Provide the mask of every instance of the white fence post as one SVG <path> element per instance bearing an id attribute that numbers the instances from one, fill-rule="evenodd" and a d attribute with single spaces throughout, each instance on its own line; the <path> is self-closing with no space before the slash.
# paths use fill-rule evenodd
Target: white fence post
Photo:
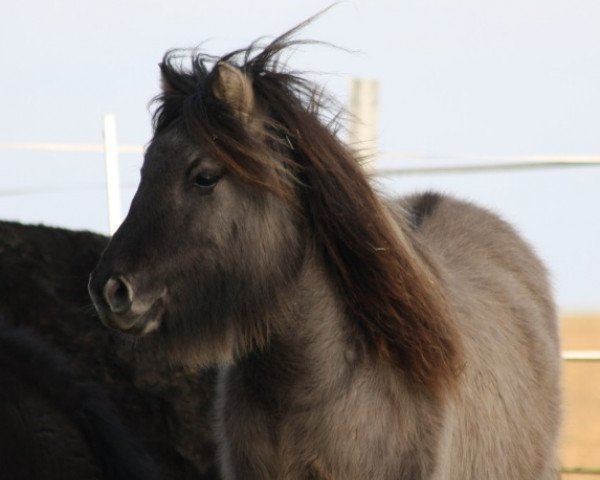
<path id="1" fill-rule="evenodd" d="M 376 166 L 376 160 L 378 153 L 378 95 L 379 85 L 377 80 L 371 79 L 351 79 L 350 104 L 350 109 L 349 142 L 350 146 L 356 150 L 360 157 L 364 159 L 363 166 L 368 173 L 374 173 Z"/>
<path id="2" fill-rule="evenodd" d="M 106 176 L 108 211 L 109 233 L 111 235 L 117 230 L 122 220 L 120 185 L 118 155 L 118 148 L 116 130 L 116 118 L 114 114 L 105 114 L 103 118 L 103 134 Z"/>

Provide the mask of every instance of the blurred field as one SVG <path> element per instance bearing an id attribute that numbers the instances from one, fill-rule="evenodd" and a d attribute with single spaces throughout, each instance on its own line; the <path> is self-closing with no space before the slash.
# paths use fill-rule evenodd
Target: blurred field
<path id="1" fill-rule="evenodd" d="M 564 413 L 562 437 L 560 455 L 561 462 L 564 467 L 583 467 L 600 469 L 600 362 L 591 363 L 585 362 L 564 362 L 563 367 L 563 393 Z M 561 319 L 562 350 L 600 350 L 600 314 L 596 315 L 563 315 Z M 592 475 L 564 474 L 562 478 L 566 480 L 600 480 L 600 474 Z"/>

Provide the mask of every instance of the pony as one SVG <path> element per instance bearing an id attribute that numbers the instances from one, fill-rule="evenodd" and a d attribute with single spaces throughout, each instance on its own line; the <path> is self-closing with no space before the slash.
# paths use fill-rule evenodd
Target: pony
<path id="1" fill-rule="evenodd" d="M 292 72 L 280 58 L 301 42 L 292 38 L 304 23 L 262 47 L 256 44 L 217 58 L 195 50 L 184 63 L 181 51 L 168 51 L 161 64 L 162 90 L 154 116 L 154 133 L 144 158 L 140 183 L 125 220 L 110 242 L 90 278 L 89 291 L 103 324 L 137 338 L 182 365 L 219 365 L 215 412 L 219 463 L 224 479 L 465 480 L 546 480 L 558 478 L 555 451 L 560 413 L 559 375 L 560 361 L 556 314 L 545 267 L 515 230 L 493 213 L 466 202 L 431 192 L 389 201 L 377 194 L 362 170 L 358 154 L 338 137 L 327 97 L 301 74 Z"/>
<path id="2" fill-rule="evenodd" d="M 151 478 L 197 480 L 218 480 L 218 476 L 210 414 L 215 388 L 215 370 L 186 369 L 169 365 L 166 359 L 118 333 L 103 329 L 91 304 L 87 291 L 87 278 L 108 242 L 108 237 L 88 232 L 2 221 L 0 225 L 0 344 L 0 468 L 6 478 L 21 478 L 45 480 L 73 478 L 78 480 Z"/>

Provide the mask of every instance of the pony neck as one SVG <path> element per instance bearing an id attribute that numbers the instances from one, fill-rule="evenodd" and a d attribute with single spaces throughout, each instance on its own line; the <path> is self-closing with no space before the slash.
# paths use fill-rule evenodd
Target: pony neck
<path id="1" fill-rule="evenodd" d="M 366 359 L 367 349 L 357 327 L 346 313 L 345 304 L 320 255 L 313 250 L 307 256 L 295 283 L 284 302 L 286 306 L 274 323 L 268 344 L 264 348 L 255 350 L 238 361 L 236 367 L 245 379 L 244 384 L 259 393 L 264 402 L 285 402 L 286 393 L 297 382 L 309 382 L 317 389 L 328 389 L 347 378 L 350 370 Z"/>

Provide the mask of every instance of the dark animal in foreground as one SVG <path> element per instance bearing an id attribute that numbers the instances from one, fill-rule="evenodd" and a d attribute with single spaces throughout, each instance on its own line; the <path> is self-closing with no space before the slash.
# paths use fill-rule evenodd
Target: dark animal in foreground
<path id="1" fill-rule="evenodd" d="M 302 77 L 285 71 L 276 58 L 290 46 L 291 31 L 261 50 L 251 49 L 216 58 L 199 54 L 193 57 L 191 70 L 177 65 L 178 55 L 168 54 L 161 65 L 163 88 L 155 118 L 155 131 L 144 162 L 141 181 L 127 218 L 110 242 L 91 279 L 90 292 L 104 324 L 132 335 L 184 365 L 221 364 L 217 406 L 221 468 L 225 479 L 359 479 L 548 480 L 557 478 L 555 455 L 559 418 L 559 348 L 555 310 L 542 264 L 508 224 L 477 206 L 431 193 L 388 202 L 375 195 L 353 152 L 323 124 L 322 100 Z"/>
<path id="2" fill-rule="evenodd" d="M 151 458 L 123 425 L 104 389 L 86 379 L 69 364 L 66 358 L 26 330 L 15 328 L 4 322 L 0 322 L 0 377 L 2 386 L 0 397 L 0 464 L 3 478 L 14 480 L 49 479 L 72 480 L 109 478 L 115 480 L 158 480 L 158 470 Z"/>
<path id="3" fill-rule="evenodd" d="M 0 428 L 0 478 L 64 479 L 127 478 L 127 470 L 118 477 L 110 462 L 122 462 L 116 465 L 138 467 L 144 458 L 117 458 L 110 449 L 133 454 L 138 451 L 130 445 L 138 444 L 146 450 L 159 469 L 161 479 L 216 479 L 214 448 L 209 417 L 214 389 L 214 371 L 202 372 L 169 367 L 167 360 L 142 344 L 136 344 L 103 328 L 90 304 L 87 288 L 89 274 L 107 243 L 108 238 L 90 233 L 0 221 L 0 315 L 6 322 L 0 326 L 0 389 L 2 402 L 0 417 L 4 428 Z M 117 433 L 114 443 L 105 448 L 93 438 Z M 152 478 L 150 468 L 147 473 L 140 466 L 141 478 Z M 16 358 L 28 359 L 32 364 L 21 364 Z M 102 469 L 102 461 L 107 455 L 110 463 Z M 124 431 L 130 436 L 131 442 L 118 433 Z M 64 386 L 64 397 L 56 396 Z"/>

